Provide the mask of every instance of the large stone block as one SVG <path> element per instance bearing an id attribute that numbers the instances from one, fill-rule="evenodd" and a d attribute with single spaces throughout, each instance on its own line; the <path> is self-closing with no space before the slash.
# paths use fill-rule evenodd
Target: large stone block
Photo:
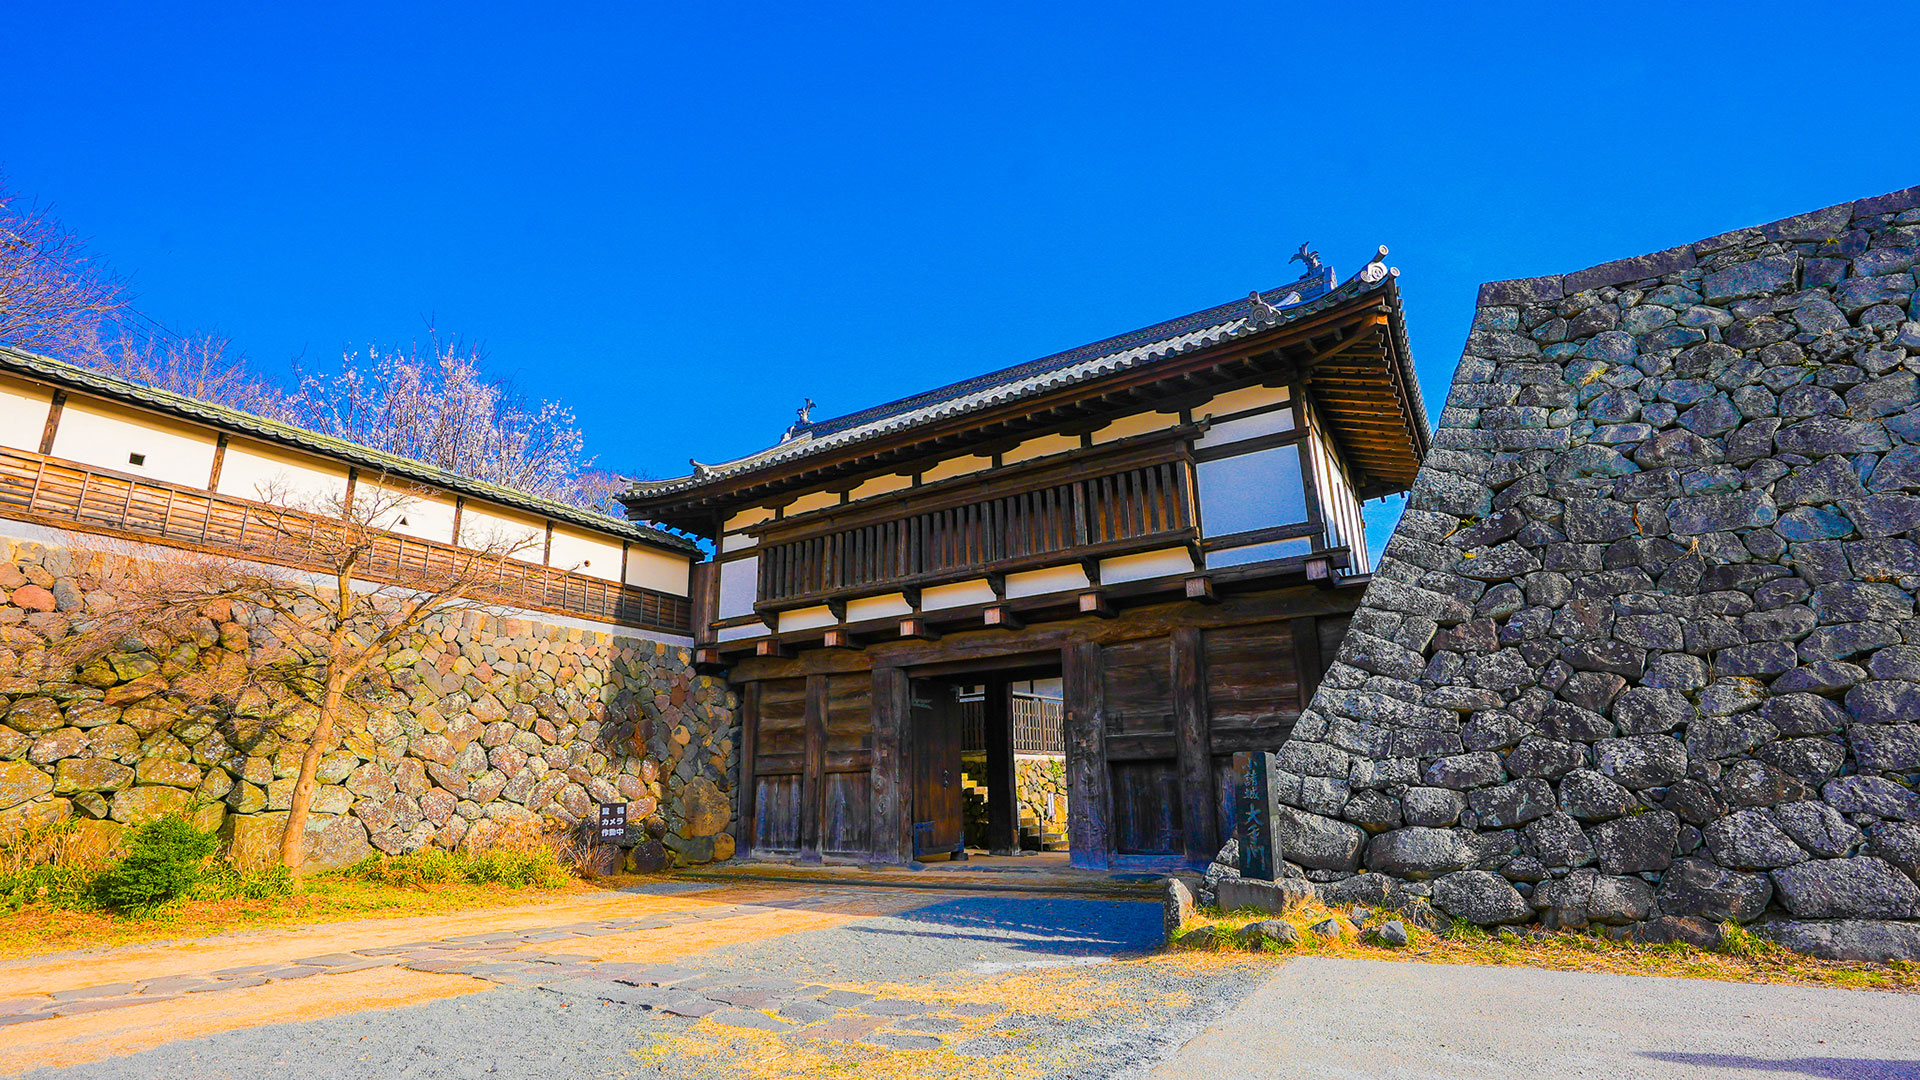
<path id="1" fill-rule="evenodd" d="M 1814 860 L 1771 871 L 1782 906 L 1799 918 L 1920 918 L 1920 887 L 1884 860 L 1871 856 L 1858 856 L 1846 859 Z"/>

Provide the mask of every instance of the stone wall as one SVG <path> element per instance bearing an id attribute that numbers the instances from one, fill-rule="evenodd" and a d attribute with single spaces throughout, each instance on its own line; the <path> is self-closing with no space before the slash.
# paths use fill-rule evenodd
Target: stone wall
<path id="1" fill-rule="evenodd" d="M 1837 955 L 1915 955 L 1920 904 L 1920 626 L 1914 599 L 1920 584 L 1920 340 L 1914 266 L 1920 243 L 1920 187 L 1564 276 L 1487 284 L 1431 452 L 1333 667 L 1283 750 L 1286 858 L 1323 882 L 1367 871 L 1397 879 L 1370 891 L 1416 894 L 1477 923 L 1614 924 L 1651 938 L 1705 934 L 1721 920 L 1760 921 L 1789 944 Z"/>
<path id="2" fill-rule="evenodd" d="M 394 646 L 383 662 L 392 684 L 321 765 L 310 830 L 310 870 L 344 865 L 374 852 L 470 847 L 514 825 L 577 823 L 596 816 L 598 802 L 626 802 L 635 844 L 627 863 L 638 870 L 728 858 L 733 854 L 731 789 L 738 776 L 736 697 L 723 681 L 694 673 L 688 649 L 649 640 L 469 612 L 438 618 Z M 99 555 L 0 539 L 0 807 L 0 840 L 36 823 L 78 817 L 87 845 L 105 850 L 127 826 L 178 811 L 228 835 L 237 862 L 263 862 L 274 855 L 313 707 L 297 698 L 251 690 L 234 698 L 200 691 L 223 666 L 257 663 L 275 640 L 270 623 L 240 610 L 217 611 L 167 655 L 124 651 L 79 668 L 54 663 L 48 647 L 102 602 Z"/>

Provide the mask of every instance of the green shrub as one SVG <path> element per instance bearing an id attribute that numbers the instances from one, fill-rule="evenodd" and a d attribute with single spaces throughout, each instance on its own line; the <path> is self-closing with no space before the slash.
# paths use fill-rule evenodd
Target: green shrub
<path id="1" fill-rule="evenodd" d="M 217 835 L 197 829 L 182 817 L 170 816 L 141 825 L 128 838 L 125 855 L 106 869 L 95 882 L 95 894 L 102 905 L 119 911 L 146 911 L 187 896 L 207 872 L 207 864 L 218 847 Z"/>
<path id="2" fill-rule="evenodd" d="M 497 848 L 478 853 L 453 853 L 438 849 L 430 848 L 400 855 L 375 855 L 342 872 L 347 876 L 359 880 L 388 885 L 407 887 L 455 883 L 494 884 L 512 888 L 532 886 L 554 888 L 565 884 L 570 876 L 551 849 L 510 850 Z"/>

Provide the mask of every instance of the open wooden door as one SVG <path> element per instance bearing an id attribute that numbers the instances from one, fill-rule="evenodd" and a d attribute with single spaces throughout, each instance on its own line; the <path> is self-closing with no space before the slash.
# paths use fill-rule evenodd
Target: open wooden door
<path id="1" fill-rule="evenodd" d="M 913 852 L 914 858 L 943 853 L 964 854 L 963 798 L 961 781 L 963 736 L 961 709 L 954 686 L 941 682 L 915 680 L 911 685 L 910 701 L 914 766 Z"/>

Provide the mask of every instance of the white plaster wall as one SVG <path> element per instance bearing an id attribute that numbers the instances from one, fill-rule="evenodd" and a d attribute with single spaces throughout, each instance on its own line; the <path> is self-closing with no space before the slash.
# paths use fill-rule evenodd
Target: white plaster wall
<path id="1" fill-rule="evenodd" d="M 523 540 L 529 541 L 510 556 L 520 561 L 536 564 L 542 563 L 546 518 L 468 499 L 461 513 L 460 542 L 470 546 L 482 546 L 495 541 L 515 542 Z"/>
<path id="2" fill-rule="evenodd" d="M 455 511 L 454 497 L 442 493 L 417 489 L 404 481 L 389 478 L 383 483 L 376 479 L 369 479 L 363 472 L 355 497 L 357 504 L 362 490 L 370 492 L 385 490 L 399 493 L 403 499 L 374 523 L 390 532 L 452 544 Z M 534 554 L 538 562 L 538 549 Z"/>
<path id="3" fill-rule="evenodd" d="M 1195 442 L 1196 449 L 1226 444 L 1294 430 L 1293 411 L 1289 408 L 1280 408 L 1213 424 Z"/>
<path id="4" fill-rule="evenodd" d="M 204 489 L 209 481 L 217 436 L 207 429 L 95 400 L 70 395 L 63 409 L 52 451 L 54 456 L 105 469 Z M 130 454 L 144 454 L 144 464 L 131 464 Z"/>
<path id="5" fill-rule="evenodd" d="M 1170 548 L 1105 559 L 1100 562 L 1100 575 L 1103 585 L 1175 575 L 1191 574 L 1195 569 L 1191 555 L 1186 548 Z"/>
<path id="6" fill-rule="evenodd" d="M 992 461 L 991 456 L 968 455 L 943 461 L 923 471 L 921 478 L 923 483 L 930 483 L 956 476 L 965 475 L 991 467 Z"/>
<path id="7" fill-rule="evenodd" d="M 1203 406 L 1195 408 L 1193 412 L 1196 416 L 1209 413 L 1218 416 L 1228 415 L 1263 406 L 1282 404 L 1291 400 L 1290 387 L 1268 387 L 1256 385 L 1216 395 Z"/>
<path id="8" fill-rule="evenodd" d="M 564 525 L 556 525 L 553 536 L 550 566 L 609 581 L 619 581 L 621 577 L 621 547 L 619 541 Z"/>
<path id="9" fill-rule="evenodd" d="M 690 577 L 692 556 L 664 551 L 634 543 L 628 551 L 626 584 L 641 587 L 676 596 L 690 596 Z"/>
<path id="10" fill-rule="evenodd" d="M 724 525 L 725 530 L 739 530 L 773 519 L 775 515 L 771 508 L 761 507 L 755 507 L 738 512 L 727 520 Z"/>
<path id="11" fill-rule="evenodd" d="M 1179 425 L 1179 413 L 1157 412 L 1145 412 L 1122 417 L 1093 432 L 1091 437 L 1095 445 L 1167 429 Z"/>
<path id="12" fill-rule="evenodd" d="M 838 620 L 826 605 L 812 607 L 783 612 L 778 615 L 778 627 L 781 633 L 800 631 L 836 625 Z"/>
<path id="13" fill-rule="evenodd" d="M 755 548 L 758 542 L 756 538 L 746 533 L 727 533 L 722 536 L 720 543 L 720 552 L 727 553 Z"/>
<path id="14" fill-rule="evenodd" d="M 15 379 L 0 379 L 0 445 L 37 453 L 51 405 L 52 390 Z"/>
<path id="15" fill-rule="evenodd" d="M 1048 455 L 1079 449 L 1082 442 L 1077 435 L 1051 434 L 1026 440 L 1002 455 L 1002 464 L 1006 465 Z"/>
<path id="16" fill-rule="evenodd" d="M 1005 586 L 1006 597 L 1013 598 L 1040 595 L 1057 592 L 1086 590 L 1090 584 L 1082 567 L 1077 565 L 1047 568 L 1007 575 Z"/>
<path id="17" fill-rule="evenodd" d="M 757 598 L 757 556 L 719 563 L 719 580 L 717 614 L 720 619 L 751 614 Z"/>
<path id="18" fill-rule="evenodd" d="M 870 478 L 849 491 L 849 499 L 856 500 L 877 496 L 910 487 L 912 482 L 911 477 L 894 474 L 888 474 Z"/>
<path id="19" fill-rule="evenodd" d="M 841 501 L 840 493 L 832 491 L 817 491 L 802 495 L 784 508 L 784 514 L 789 517 L 839 505 Z"/>
<path id="20" fill-rule="evenodd" d="M 974 580 L 930 587 L 922 590 L 921 599 L 921 610 L 927 611 L 981 604 L 992 604 L 998 599 L 986 579 Z"/>
<path id="21" fill-rule="evenodd" d="M 233 497 L 257 500 L 277 490 L 286 492 L 289 499 L 297 505 L 331 513 L 346 487 L 348 468 L 315 457 L 239 439 L 231 439 L 224 458 L 216 491 Z"/>
<path id="22" fill-rule="evenodd" d="M 875 619 L 904 617 L 913 613 L 913 609 L 902 593 L 892 593 L 879 596 L 862 598 L 848 601 L 846 605 L 847 622 L 852 623 Z"/>

